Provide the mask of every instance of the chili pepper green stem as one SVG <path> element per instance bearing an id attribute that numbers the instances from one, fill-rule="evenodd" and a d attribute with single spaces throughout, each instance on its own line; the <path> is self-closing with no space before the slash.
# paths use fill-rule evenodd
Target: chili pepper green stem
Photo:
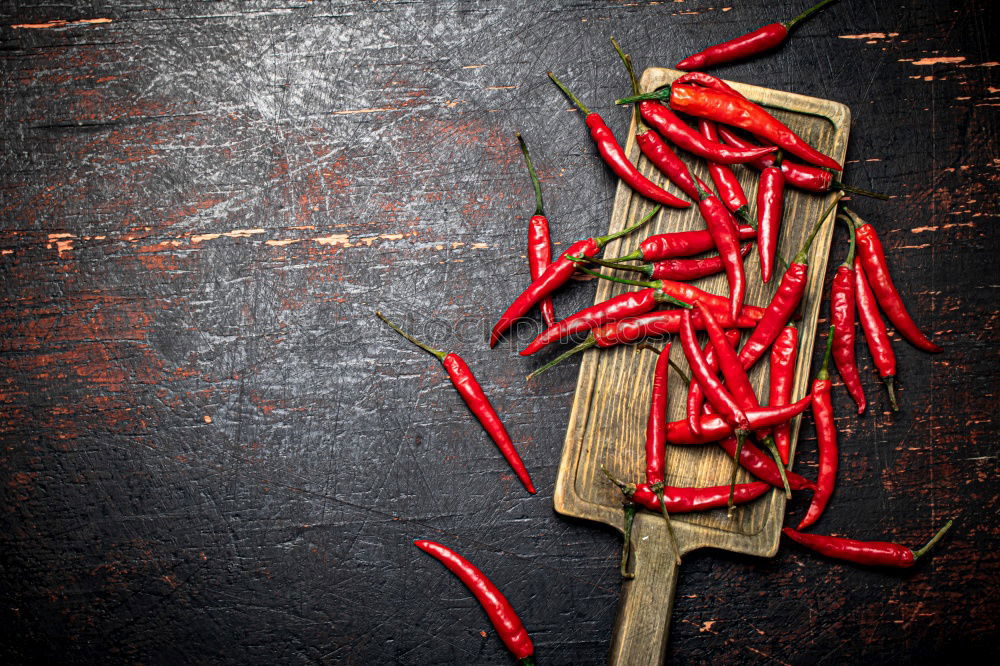
<path id="1" fill-rule="evenodd" d="M 571 349 L 563 353 L 527 375 L 526 380 L 529 381 L 570 357 L 576 354 L 592 347 L 597 343 L 591 334 L 585 341 L 577 345 Z"/>
<path id="2" fill-rule="evenodd" d="M 856 238 L 855 229 L 851 218 L 841 213 L 837 217 L 838 220 L 843 220 L 847 226 L 849 231 L 849 252 L 842 266 L 849 268 L 853 271 L 853 265 L 856 248 Z"/>
<path id="3" fill-rule="evenodd" d="M 743 446 L 748 433 L 744 430 L 740 429 L 735 432 L 737 440 L 737 445 L 734 456 L 734 465 L 731 475 L 727 511 L 727 517 L 732 518 L 735 508 L 734 498 L 737 475 L 740 468 L 739 461 Z"/>
<path id="4" fill-rule="evenodd" d="M 593 239 L 599 248 L 612 241 L 627 235 L 643 226 L 651 220 L 662 209 L 662 205 L 657 204 L 636 224 L 609 235 L 598 237 Z"/>
<path id="5" fill-rule="evenodd" d="M 836 0 L 822 0 L 822 1 L 793 18 L 788 21 L 783 22 L 783 24 L 788 31 L 790 31 L 813 14 L 819 11 Z"/>
<path id="6" fill-rule="evenodd" d="M 547 73 L 550 78 L 584 115 L 590 115 L 591 111 L 555 76 L 553 72 L 550 71 Z"/>
<path id="7" fill-rule="evenodd" d="M 624 506 L 624 538 L 621 559 L 621 576 L 626 579 L 635 579 L 635 572 L 628 572 L 627 567 L 630 551 L 632 530 L 637 508 L 634 502 L 629 501 Z"/>
<path id="8" fill-rule="evenodd" d="M 599 278 L 627 285 L 651 288 L 658 288 L 661 286 L 655 282 L 649 282 L 632 280 L 610 276 L 595 272 L 583 267 L 579 267 L 581 271 Z"/>
<path id="9" fill-rule="evenodd" d="M 939 541 L 952 526 L 953 524 L 953 520 L 948 520 L 946 524 L 936 533 L 928 543 L 918 550 L 914 551 L 914 560 L 918 559 L 922 556 Z"/>
<path id="10" fill-rule="evenodd" d="M 608 261 L 613 262 L 622 262 L 626 261 L 639 260 L 643 259 L 643 254 L 641 249 L 632 252 L 626 255 L 608 260 Z"/>
<path id="11" fill-rule="evenodd" d="M 883 380 L 887 388 L 888 393 L 890 400 L 892 410 L 898 412 L 899 409 L 896 398 L 894 384 L 894 378 L 891 376 L 883 378 Z"/>
<path id="12" fill-rule="evenodd" d="M 566 256 L 572 261 L 577 262 L 593 263 L 618 270 L 632 271 L 644 274 L 647 277 L 651 277 L 653 269 L 651 264 L 635 266 L 618 263 L 610 260 L 604 260 L 587 257 Z"/>
<path id="13" fill-rule="evenodd" d="M 665 504 L 664 495 L 664 489 L 665 483 L 659 482 L 650 486 L 660 503 L 662 514 L 666 523 L 668 533 L 670 537 L 675 555 L 676 564 L 681 565 L 682 561 L 680 551 L 670 518 Z"/>
<path id="14" fill-rule="evenodd" d="M 447 353 L 441 350 L 433 348 L 412 336 L 396 325 L 383 315 L 380 311 L 376 311 L 377 316 L 399 334 L 414 344 L 437 357 L 440 361 L 444 361 Z"/>
<path id="15" fill-rule="evenodd" d="M 778 468 L 783 484 L 786 498 L 791 499 L 791 491 L 787 476 L 785 467 L 782 461 L 773 436 L 769 435 L 762 440 L 764 445 L 774 460 Z"/>
<path id="16" fill-rule="evenodd" d="M 539 180 L 531 159 L 528 149 L 522 135 L 518 132 L 516 134 L 522 152 L 527 165 L 535 193 L 536 205 L 535 215 L 545 216 L 543 205 L 542 193 Z"/>
<path id="17" fill-rule="evenodd" d="M 631 96 L 615 100 L 616 105 L 630 104 L 642 101 L 669 101 L 671 94 L 671 88 L 669 85 L 663 88 L 646 93 Z"/>
<path id="18" fill-rule="evenodd" d="M 535 663 L 534 658 L 529 656 L 530 657 L 525 657 L 518 662 L 523 666 L 535 666 L 536 662 Z"/>
<path id="19" fill-rule="evenodd" d="M 829 330 L 827 343 L 822 365 L 816 376 L 816 380 L 829 380 L 829 370 L 828 372 L 829 363 L 832 353 L 832 346 L 835 327 L 831 326 Z"/>
<path id="20" fill-rule="evenodd" d="M 892 197 L 888 195 L 868 190 L 843 183 L 837 180 L 831 180 L 831 188 L 845 191 L 850 193 L 882 200 L 888 200 Z"/>
<path id="21" fill-rule="evenodd" d="M 839 203 L 843 193 L 837 193 L 835 200 L 830 205 L 821 215 L 815 224 L 810 234 L 807 238 L 802 248 L 793 258 L 792 263 L 806 263 L 806 258 L 812 243 L 818 232 L 826 220 Z"/>
<path id="22" fill-rule="evenodd" d="M 667 359 L 670 366 L 686 383 L 690 383 L 691 379 L 689 375 L 675 362 L 671 359 Z M 637 346 L 638 349 L 649 350 L 659 355 L 663 351 L 658 349 L 650 343 L 643 343 Z"/>

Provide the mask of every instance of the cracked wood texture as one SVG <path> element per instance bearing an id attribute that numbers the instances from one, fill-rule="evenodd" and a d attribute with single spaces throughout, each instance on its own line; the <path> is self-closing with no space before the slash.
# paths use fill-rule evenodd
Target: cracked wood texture
<path id="1" fill-rule="evenodd" d="M 3 662 L 512 664 L 481 609 L 456 579 L 410 544 L 414 538 L 433 538 L 459 550 L 492 577 L 518 610 L 536 642 L 539 664 L 599 664 L 606 660 L 620 588 L 616 531 L 553 514 L 552 488 L 578 372 L 574 361 L 526 386 L 523 376 L 539 363 L 514 352 L 533 332 L 529 321 L 489 352 L 483 333 L 528 280 L 524 244 L 533 195 L 513 134 L 523 131 L 540 172 L 556 246 L 606 230 L 616 182 L 597 157 L 581 120 L 544 75 L 553 69 L 622 136 L 630 113 L 609 103 L 628 87 L 607 37 L 615 34 L 641 67 L 672 64 L 692 51 L 801 11 L 804 2 L 372 2 L 0 2 L 0 259 L 3 281 L 0 393 L 0 583 Z M 919 545 L 949 516 L 957 525 L 932 556 L 911 571 L 886 573 L 825 560 L 788 543 L 771 560 L 706 550 L 688 554 L 680 573 L 666 656 L 674 663 L 934 663 L 997 653 L 996 255 L 998 62 L 994 2 L 837 3 L 798 29 L 790 43 L 768 56 L 714 70 L 726 78 L 843 102 L 854 114 L 845 181 L 895 195 L 889 203 L 855 199 L 850 203 L 884 238 L 897 283 L 919 321 L 946 350 L 927 356 L 895 337 L 902 411 L 891 415 L 863 344 L 857 349 L 872 407 L 859 419 L 838 380 L 834 390 L 843 451 L 839 489 L 816 531 Z M 505 420 L 541 492 L 528 497 L 431 357 L 411 347 L 372 316 L 378 306 L 432 343 L 464 354 Z M 578 280 L 555 298 L 561 316 L 593 302 L 594 284 Z M 815 475 L 815 435 L 804 419 L 795 469 Z M 827 280 L 846 250 L 846 231 L 837 228 Z M 788 504 L 792 517 L 805 510 L 805 495 Z"/>

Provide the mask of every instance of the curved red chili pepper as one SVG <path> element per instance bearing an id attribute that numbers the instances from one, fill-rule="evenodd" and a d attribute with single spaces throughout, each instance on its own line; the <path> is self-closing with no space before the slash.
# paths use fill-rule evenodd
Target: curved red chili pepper
<path id="1" fill-rule="evenodd" d="M 727 209 L 747 224 L 753 226 L 755 222 L 749 211 L 747 198 L 736 176 L 729 166 L 715 162 L 709 161 L 708 166 L 709 173 L 719 198 L 725 205 Z M 698 125 L 702 135 L 714 141 L 719 141 L 719 137 L 715 122 L 700 119 Z"/>
<path id="2" fill-rule="evenodd" d="M 698 381 L 692 381 L 689 385 L 686 403 L 687 421 L 693 433 L 700 434 L 700 425 L 699 420 L 702 416 L 704 400 L 704 393 Z M 705 346 L 703 350 L 706 362 L 713 373 L 718 371 L 718 359 L 710 340 Z M 734 346 L 739 342 L 740 332 L 731 328 L 726 333 L 727 338 Z"/>
<path id="3" fill-rule="evenodd" d="M 833 345 L 833 359 L 838 371 L 850 395 L 857 405 L 859 414 L 863 413 L 866 403 L 862 383 L 857 366 L 855 350 L 856 338 L 856 305 L 855 282 L 853 271 L 855 244 L 855 234 L 850 219 L 846 216 L 842 215 L 837 218 L 845 220 L 850 229 L 850 248 L 845 262 L 838 267 L 831 286 L 830 307 L 830 318 L 834 328 Z"/>
<path id="4" fill-rule="evenodd" d="M 854 256 L 854 273 L 858 316 L 861 321 L 868 347 L 875 366 L 887 388 L 892 409 L 898 412 L 894 388 L 894 379 L 896 372 L 896 358 L 883 321 L 878 312 L 878 307 L 859 258 Z"/>
<path id="5" fill-rule="evenodd" d="M 739 451 L 739 466 L 757 478 L 778 489 L 784 489 L 786 478 L 789 490 L 815 490 L 816 484 L 802 476 L 789 470 L 782 471 L 772 457 L 748 441 L 744 441 L 741 449 L 735 436 L 730 436 L 719 441 L 718 445 L 733 459 Z M 785 475 L 784 480 L 781 473 Z"/>
<path id="6" fill-rule="evenodd" d="M 829 333 L 823 364 L 812 385 L 812 406 L 818 443 L 819 461 L 819 468 L 815 491 L 806 514 L 796 529 L 801 530 L 814 524 L 822 514 L 835 488 L 838 465 L 838 451 L 836 426 L 834 421 L 828 365 L 831 356 L 834 330 L 831 326 Z"/>
<path id="7" fill-rule="evenodd" d="M 716 320 L 711 311 L 699 301 L 694 304 L 706 324 L 706 330 L 709 336 L 725 385 L 740 408 L 744 410 L 760 408 L 759 401 L 735 350 L 727 337 L 726 333 Z"/>
<path id="8" fill-rule="evenodd" d="M 723 272 L 724 266 L 720 255 L 695 259 L 670 259 L 635 265 L 593 259 L 589 262 L 621 270 L 630 271 L 640 273 L 650 279 L 663 279 L 679 281 L 691 281 Z M 752 248 L 753 243 L 747 243 L 742 246 L 740 251 L 741 257 L 745 258 Z"/>
<path id="9" fill-rule="evenodd" d="M 686 257 L 716 249 L 710 231 L 704 230 L 695 230 L 652 235 L 641 242 L 639 249 L 627 255 L 607 260 L 613 262 L 637 260 L 655 261 L 679 257 Z M 737 229 L 737 234 L 740 240 L 752 240 L 756 238 L 757 232 L 754 228 L 748 225 L 739 225 Z"/>
<path id="10" fill-rule="evenodd" d="M 696 71 L 691 71 L 686 73 L 674 81 L 674 83 L 682 84 L 687 83 L 693 83 L 725 92 L 742 98 L 746 97 L 723 80 L 707 73 Z"/>
<path id="11" fill-rule="evenodd" d="M 609 242 L 628 234 L 647 223 L 661 208 L 656 206 L 636 224 L 613 234 L 581 240 L 574 243 L 536 279 L 516 298 L 500 318 L 491 331 L 490 347 L 495 346 L 501 335 L 545 297 L 567 282 L 577 269 L 577 264 L 566 257 L 573 256 L 593 257 Z"/>
<path id="12" fill-rule="evenodd" d="M 868 542 L 845 538 L 822 535 L 805 534 L 788 527 L 783 528 L 782 532 L 789 538 L 798 543 L 825 556 L 870 566 L 885 566 L 903 568 L 909 568 L 944 536 L 954 522 L 949 520 L 926 545 L 916 551 L 896 543 L 872 541 Z"/>
<path id="13" fill-rule="evenodd" d="M 585 116 L 585 120 L 599 153 L 604 161 L 617 175 L 624 182 L 640 195 L 665 205 L 678 208 L 691 207 L 689 203 L 668 192 L 645 177 L 628 158 L 625 152 L 599 114 L 592 112 L 577 99 L 573 93 L 551 72 L 547 72 L 550 78 Z"/>
<path id="14" fill-rule="evenodd" d="M 638 106 L 642 118 L 661 135 L 682 149 L 700 157 L 722 164 L 734 164 L 747 162 L 772 152 L 774 147 L 760 147 L 748 149 L 735 149 L 725 144 L 708 141 L 688 125 L 666 106 L 656 101 L 641 101 Z"/>
<path id="15" fill-rule="evenodd" d="M 898 332 L 913 345 L 922 350 L 934 353 L 941 352 L 942 348 L 929 340 L 919 329 L 906 308 L 892 280 L 886 260 L 883 246 L 873 227 L 864 221 L 851 211 L 845 208 L 844 212 L 849 216 L 855 227 L 857 243 L 857 253 L 876 298 L 881 308 Z"/>
<path id="16" fill-rule="evenodd" d="M 447 353 L 429 346 L 404 331 L 389 320 L 380 312 L 376 312 L 377 316 L 394 330 L 414 344 L 437 357 L 445 368 L 455 388 L 495 443 L 521 482 L 530 493 L 535 494 L 536 490 L 524 465 L 504 425 L 469 367 L 461 357 L 454 353 Z"/>
<path id="17" fill-rule="evenodd" d="M 667 424 L 667 442 L 673 445 L 698 445 L 712 443 L 734 434 L 733 425 L 717 413 L 701 415 L 699 419 L 701 434 L 692 432 L 687 420 L 674 421 Z M 811 404 L 811 397 L 807 396 L 794 403 L 780 406 L 770 406 L 744 410 L 748 423 L 749 429 L 762 429 L 785 423 L 806 410 Z"/>
<path id="18" fill-rule="evenodd" d="M 701 385 L 707 399 L 727 421 L 736 425 L 739 430 L 748 431 L 750 426 L 747 416 L 735 401 L 733 397 L 711 371 L 697 342 L 689 313 L 685 310 L 682 314 L 680 334 L 683 350 L 691 368 L 693 376 Z"/>
<path id="19" fill-rule="evenodd" d="M 769 406 L 779 406 L 788 404 L 791 399 L 798 348 L 798 330 L 793 321 L 784 327 L 771 348 L 769 372 Z M 791 437 L 791 429 L 790 422 L 773 427 L 773 436 L 783 464 L 787 465 L 790 457 Z"/>
<path id="20" fill-rule="evenodd" d="M 528 223 L 528 259 L 530 275 L 533 281 L 539 278 L 551 262 L 551 245 L 548 220 L 544 212 L 540 183 L 532 162 L 525 142 L 521 134 L 516 134 L 530 175 L 535 195 L 536 205 L 535 213 Z M 553 303 L 551 296 L 547 296 L 540 301 L 539 306 L 546 327 L 551 326 L 556 322 Z"/>
<path id="21" fill-rule="evenodd" d="M 761 278 L 764 283 L 768 283 L 774 271 L 774 264 L 783 212 L 785 178 L 779 166 L 771 166 L 762 171 L 758 185 L 757 200 L 758 228 L 758 251 L 760 262 Z"/>
<path id="22" fill-rule="evenodd" d="M 414 545 L 432 556 L 443 564 L 464 583 L 482 606 L 501 639 L 510 652 L 521 662 L 522 666 L 533 666 L 534 647 L 532 641 L 519 617 L 507 599 L 493 583 L 476 566 L 454 551 L 437 542 L 426 540 L 415 540 Z"/>
<path id="23" fill-rule="evenodd" d="M 719 199 L 708 191 L 704 183 L 698 181 L 701 198 L 698 202 L 699 209 L 724 265 L 730 292 L 729 304 L 731 318 L 736 320 L 742 306 L 746 289 L 745 271 L 740 253 L 740 246 L 736 234 L 735 220 Z"/>
<path id="24" fill-rule="evenodd" d="M 775 48 L 786 40 L 791 30 L 804 20 L 835 0 L 823 0 L 796 17 L 787 21 L 769 24 L 736 38 L 707 48 L 680 61 L 675 67 L 681 70 L 693 70 L 704 69 L 714 65 L 746 58 Z"/>

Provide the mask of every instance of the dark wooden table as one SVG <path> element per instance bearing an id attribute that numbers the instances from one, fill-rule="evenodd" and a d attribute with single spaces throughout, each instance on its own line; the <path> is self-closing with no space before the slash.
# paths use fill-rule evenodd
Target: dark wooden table
<path id="1" fill-rule="evenodd" d="M 550 494 L 577 372 L 572 362 L 526 387 L 523 376 L 538 363 L 515 355 L 525 331 L 489 352 L 483 332 L 527 281 L 524 241 L 532 194 L 513 135 L 522 130 L 537 157 L 555 237 L 562 243 L 606 230 L 615 181 L 598 160 L 581 121 L 544 76 L 553 68 L 621 134 L 629 115 L 608 102 L 627 87 L 608 37 L 615 34 L 640 66 L 673 64 L 685 53 L 798 11 L 806 3 L 740 2 L 443 3 L 343 2 L 0 3 L 2 280 L 0 419 L 2 662 L 513 664 L 475 602 L 455 579 L 409 543 L 424 536 L 454 545 L 488 572 L 521 612 L 537 643 L 539 664 L 598 664 L 604 660 L 619 592 L 617 533 L 554 515 Z M 902 411 L 891 415 L 865 349 L 858 350 L 873 408 L 859 420 L 841 387 L 835 392 L 843 449 L 841 484 L 819 530 L 919 545 L 950 516 L 957 526 L 928 560 L 908 573 L 873 571 L 820 559 L 791 544 L 769 561 L 705 551 L 690 555 L 682 570 L 668 656 L 674 663 L 940 663 L 997 651 L 997 359 L 998 59 L 995 2 L 840 3 L 804 26 L 789 45 L 769 57 L 717 69 L 725 77 L 845 102 L 855 114 L 845 181 L 895 195 L 890 203 L 856 199 L 851 205 L 879 228 L 907 303 L 947 352 L 931 357 L 898 340 Z M 432 358 L 406 345 L 372 316 L 380 307 L 432 341 L 460 352 L 473 364 L 523 452 L 541 492 L 530 498 L 470 416 Z M 579 283 L 557 296 L 557 311 L 565 314 L 592 301 L 593 284 Z M 812 425 L 805 427 L 799 471 L 816 473 Z M 847 234 L 840 228 L 834 242 L 839 262 Z"/>

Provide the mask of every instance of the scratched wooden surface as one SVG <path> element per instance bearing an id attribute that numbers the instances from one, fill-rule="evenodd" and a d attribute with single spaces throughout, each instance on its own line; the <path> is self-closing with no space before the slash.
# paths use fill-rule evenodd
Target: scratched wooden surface
<path id="1" fill-rule="evenodd" d="M 618 596 L 618 537 L 612 530 L 555 516 L 550 495 L 577 373 L 572 362 L 527 387 L 522 377 L 537 364 L 513 353 L 531 334 L 528 325 L 491 353 L 483 331 L 527 281 L 523 242 L 531 192 L 512 133 L 524 131 L 540 168 L 554 235 L 562 243 L 605 230 L 616 183 L 596 158 L 581 122 L 543 74 L 553 68 L 621 134 L 629 115 L 608 102 L 627 87 L 607 37 L 616 35 L 641 66 L 671 64 L 687 52 L 797 11 L 806 3 L 612 2 L 511 3 L 275 2 L 0 2 L 0 259 L 4 300 L 0 308 L 0 586 L 3 662 L 448 663 L 511 664 L 478 605 L 444 569 L 409 545 L 412 538 L 435 538 L 460 549 L 496 580 L 534 634 L 540 664 L 598 664 L 605 658 Z M 942 662 L 997 649 L 997 233 L 997 108 L 1000 104 L 995 3 L 975 2 L 837 3 L 774 56 L 718 69 L 728 78 L 845 102 L 854 117 L 845 181 L 897 195 L 889 204 L 857 199 L 851 205 L 880 229 L 906 300 L 947 352 L 931 358 L 899 342 L 902 413 L 888 414 L 866 350 L 858 348 L 873 409 L 856 419 L 841 387 L 834 391 L 843 449 L 841 484 L 818 530 L 920 544 L 949 516 L 958 523 L 933 558 L 907 573 L 883 573 L 821 560 L 791 545 L 770 561 L 701 550 L 685 557 L 667 652 L 673 662 L 883 663 Z M 528 497 L 449 386 L 435 359 L 407 346 L 371 316 L 377 306 L 470 361 L 513 433 L 541 491 Z M 592 302 L 594 285 L 581 281 L 557 297 L 558 313 Z M 796 469 L 814 474 L 813 429 L 805 422 Z M 837 229 L 831 270 L 843 255 L 846 233 Z"/>

